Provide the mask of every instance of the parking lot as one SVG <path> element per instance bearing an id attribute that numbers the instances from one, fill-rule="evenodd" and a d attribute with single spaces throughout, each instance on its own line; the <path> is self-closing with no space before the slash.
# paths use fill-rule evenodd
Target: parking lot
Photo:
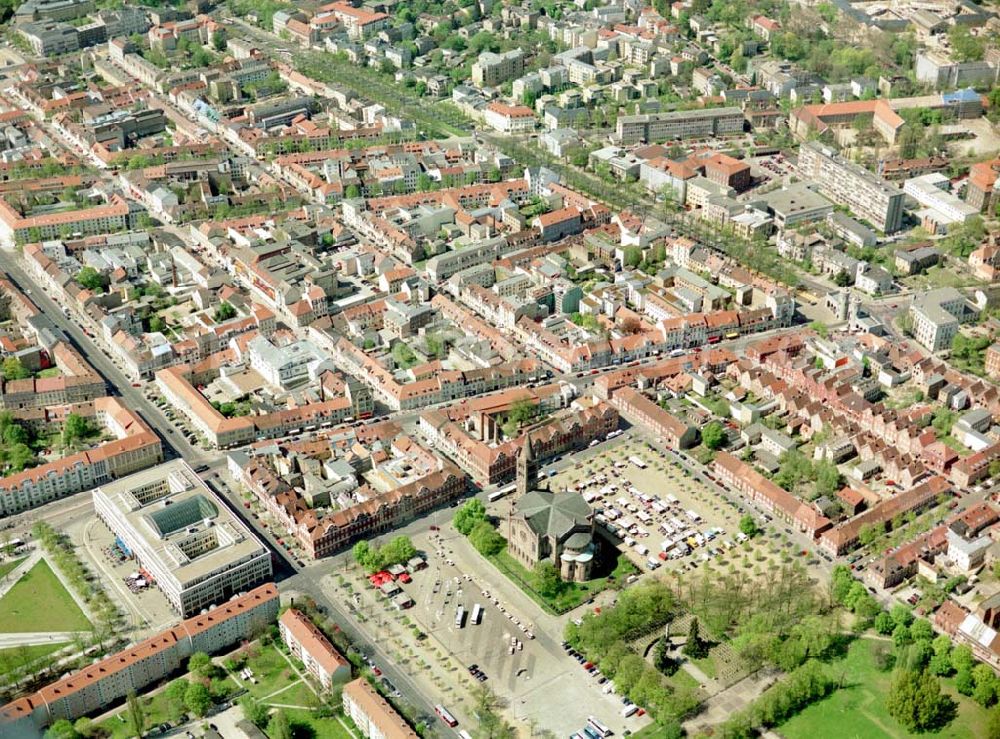
<path id="1" fill-rule="evenodd" d="M 621 700 L 615 695 L 602 692 L 601 675 L 590 675 L 560 646 L 562 630 L 570 616 L 556 617 L 544 613 L 509 580 L 480 558 L 464 538 L 449 527 L 417 536 L 415 543 L 427 554 L 428 568 L 413 574 L 411 583 L 398 583 L 414 602 L 413 607 L 396 613 L 398 618 L 415 622 L 460 667 L 446 679 L 456 687 L 464 679 L 485 684 L 507 703 L 508 716 L 524 728 L 534 724 L 554 731 L 556 736 L 568 736 L 581 728 L 589 715 L 594 715 L 620 735 L 627 729 L 635 731 L 649 720 L 641 717 L 623 718 Z M 391 601 L 369 585 L 355 600 L 355 606 L 364 610 L 364 603 L 377 599 L 384 608 L 392 609 Z M 473 706 L 456 701 L 453 694 L 448 709 L 469 714 Z M 479 619 L 473 620 L 476 604 L 482 609 Z M 464 610 L 460 627 L 457 620 L 459 606 Z"/>
<path id="2" fill-rule="evenodd" d="M 739 512 L 717 493 L 684 471 L 673 459 L 651 448 L 639 437 L 634 437 L 615 447 L 614 452 L 600 453 L 582 465 L 562 472 L 551 479 L 555 489 L 567 488 L 579 491 L 596 511 L 595 521 L 621 542 L 621 549 L 641 570 L 654 570 L 663 565 L 693 568 L 742 542 L 745 537 L 738 532 Z"/>

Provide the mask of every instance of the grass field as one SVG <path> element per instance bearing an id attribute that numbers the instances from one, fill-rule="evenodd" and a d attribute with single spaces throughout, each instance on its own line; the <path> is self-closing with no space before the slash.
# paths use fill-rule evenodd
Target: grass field
<path id="1" fill-rule="evenodd" d="M 44 644 L 0 649 L 0 671 L 3 671 L 4 667 L 10 664 L 18 665 L 25 664 L 29 664 L 37 660 L 52 654 L 66 646 L 67 642 Z"/>
<path id="2" fill-rule="evenodd" d="M 309 711 L 305 710 L 285 709 L 295 739 L 336 739 L 355 739 L 351 733 L 341 724 L 337 717 L 323 718 L 317 718 Z"/>
<path id="3" fill-rule="evenodd" d="M 23 557 L 1 563 L 0 564 L 0 578 L 5 576 L 17 567 L 24 559 Z"/>
<path id="4" fill-rule="evenodd" d="M 836 736 L 840 739 L 871 739 L 877 737 L 892 739 L 909 739 L 913 737 L 946 737 L 950 739 L 974 739 L 986 736 L 987 711 L 970 699 L 960 695 L 955 691 L 952 680 L 942 680 L 943 690 L 955 700 L 958 706 L 955 718 L 940 731 L 918 735 L 909 733 L 885 712 L 884 703 L 891 679 L 891 671 L 881 672 L 874 665 L 871 653 L 873 641 L 861 639 L 851 645 L 845 658 L 830 664 L 833 674 L 844 673 L 847 686 L 836 691 L 829 697 L 809 707 L 775 730 L 788 739 L 809 739 L 830 735 L 831 727 L 836 727 Z"/>
<path id="5" fill-rule="evenodd" d="M 266 699 L 265 703 L 299 706 L 304 708 L 308 708 L 315 705 L 316 699 L 316 695 L 310 687 L 304 682 L 300 681 L 277 693 Z"/>
<path id="6" fill-rule="evenodd" d="M 0 600 L 0 632 L 13 633 L 61 631 L 89 631 L 92 625 L 70 594 L 62 585 L 45 560 L 41 560 L 26 573 Z"/>
<path id="7" fill-rule="evenodd" d="M 239 683 L 244 686 L 253 697 L 261 699 L 300 680 L 299 677 L 285 658 L 274 646 L 260 647 L 258 654 L 248 661 L 247 665 L 251 670 L 258 683 L 254 685 L 240 680 Z"/>

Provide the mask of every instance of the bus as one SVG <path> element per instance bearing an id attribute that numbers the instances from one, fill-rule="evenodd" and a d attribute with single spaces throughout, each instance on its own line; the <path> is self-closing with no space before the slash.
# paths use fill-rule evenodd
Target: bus
<path id="1" fill-rule="evenodd" d="M 437 704 L 434 709 L 439 718 L 450 727 L 454 727 L 458 725 L 458 721 L 447 711 L 443 705 Z"/>
<path id="2" fill-rule="evenodd" d="M 635 466 L 641 469 L 646 469 L 647 465 L 643 459 L 639 457 L 635 456 L 630 456 L 629 461 Z"/>
<path id="3" fill-rule="evenodd" d="M 611 736 L 612 733 L 610 729 L 599 721 L 593 716 L 589 716 L 587 720 L 588 725 L 590 726 L 602 736 L 605 737 Z"/>
<path id="4" fill-rule="evenodd" d="M 465 614 L 465 610 L 463 606 L 459 605 L 456 612 L 455 624 L 456 628 L 460 629 L 464 627 Z"/>
<path id="5" fill-rule="evenodd" d="M 480 625 L 483 613 L 483 608 L 480 604 L 476 603 L 473 608 L 470 621 L 472 625 Z"/>
<path id="6" fill-rule="evenodd" d="M 514 492 L 516 488 L 516 483 L 512 483 L 493 492 L 488 495 L 488 501 L 492 503 Z"/>
<path id="7" fill-rule="evenodd" d="M 466 730 L 462 729 L 457 732 L 459 737 L 462 739 L 472 739 L 472 737 Z"/>
<path id="8" fill-rule="evenodd" d="M 738 339 L 740 336 L 739 332 L 733 331 L 725 334 L 725 339 L 730 340 Z"/>

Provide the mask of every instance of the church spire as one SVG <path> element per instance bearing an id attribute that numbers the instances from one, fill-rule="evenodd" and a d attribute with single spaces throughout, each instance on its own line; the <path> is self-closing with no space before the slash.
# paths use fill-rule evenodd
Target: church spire
<path id="1" fill-rule="evenodd" d="M 520 497 L 536 487 L 537 481 L 537 468 L 530 433 L 527 433 L 517 459 L 516 480 L 516 496 Z"/>

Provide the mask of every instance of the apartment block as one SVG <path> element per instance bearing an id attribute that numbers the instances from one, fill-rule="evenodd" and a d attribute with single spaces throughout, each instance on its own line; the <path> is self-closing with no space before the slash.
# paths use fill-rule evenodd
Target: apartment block
<path id="1" fill-rule="evenodd" d="M 127 696 L 128 692 L 139 692 L 181 670 L 190 656 L 199 651 L 214 653 L 253 636 L 278 616 L 279 593 L 273 583 L 268 583 L 231 600 L 208 613 L 195 616 L 128 648 L 107 657 L 0 708 L 0 735 L 14 739 L 41 737 L 43 727 L 61 719 L 72 721 L 79 717 L 104 711 Z"/>
<path id="2" fill-rule="evenodd" d="M 324 689 L 329 689 L 333 684 L 350 680 L 351 674 L 351 665 L 333 646 L 326 637 L 306 615 L 294 608 L 290 608 L 282 614 L 278 622 L 279 629 L 282 639 L 295 657 L 302 661 L 308 672 L 315 677 Z"/>
<path id="3" fill-rule="evenodd" d="M 733 135 L 743 132 L 745 118 L 742 111 L 739 107 L 724 107 L 710 109 L 679 111 L 656 114 L 620 116 L 617 121 L 616 136 L 620 145 L 628 145 L 643 142 L 651 143 L 665 140 Z"/>
<path id="4" fill-rule="evenodd" d="M 471 70 L 473 83 L 479 87 L 494 87 L 507 81 L 522 76 L 524 68 L 524 55 L 522 50 L 515 49 L 501 54 L 490 52 L 483 52 L 472 66 Z"/>
<path id="5" fill-rule="evenodd" d="M 865 169 L 841 157 L 831 149 L 817 142 L 812 141 L 803 143 L 800 149 L 798 168 L 804 179 L 815 182 L 821 194 L 850 209 L 855 215 L 866 220 L 884 233 L 891 233 L 900 229 L 902 225 L 905 195 L 901 190 L 880 180 Z"/>
<path id="6" fill-rule="evenodd" d="M 349 716 L 365 739 L 418 739 L 418 735 L 383 697 L 363 678 L 359 678 L 345 685 L 342 696 L 344 713 Z"/>
<path id="7" fill-rule="evenodd" d="M 929 350 L 935 352 L 949 348 L 960 324 L 966 320 L 971 312 L 967 310 L 967 300 L 956 288 L 942 288 L 925 293 L 913 301 L 910 308 L 910 315 L 913 321 L 913 336 L 920 344 Z"/>

